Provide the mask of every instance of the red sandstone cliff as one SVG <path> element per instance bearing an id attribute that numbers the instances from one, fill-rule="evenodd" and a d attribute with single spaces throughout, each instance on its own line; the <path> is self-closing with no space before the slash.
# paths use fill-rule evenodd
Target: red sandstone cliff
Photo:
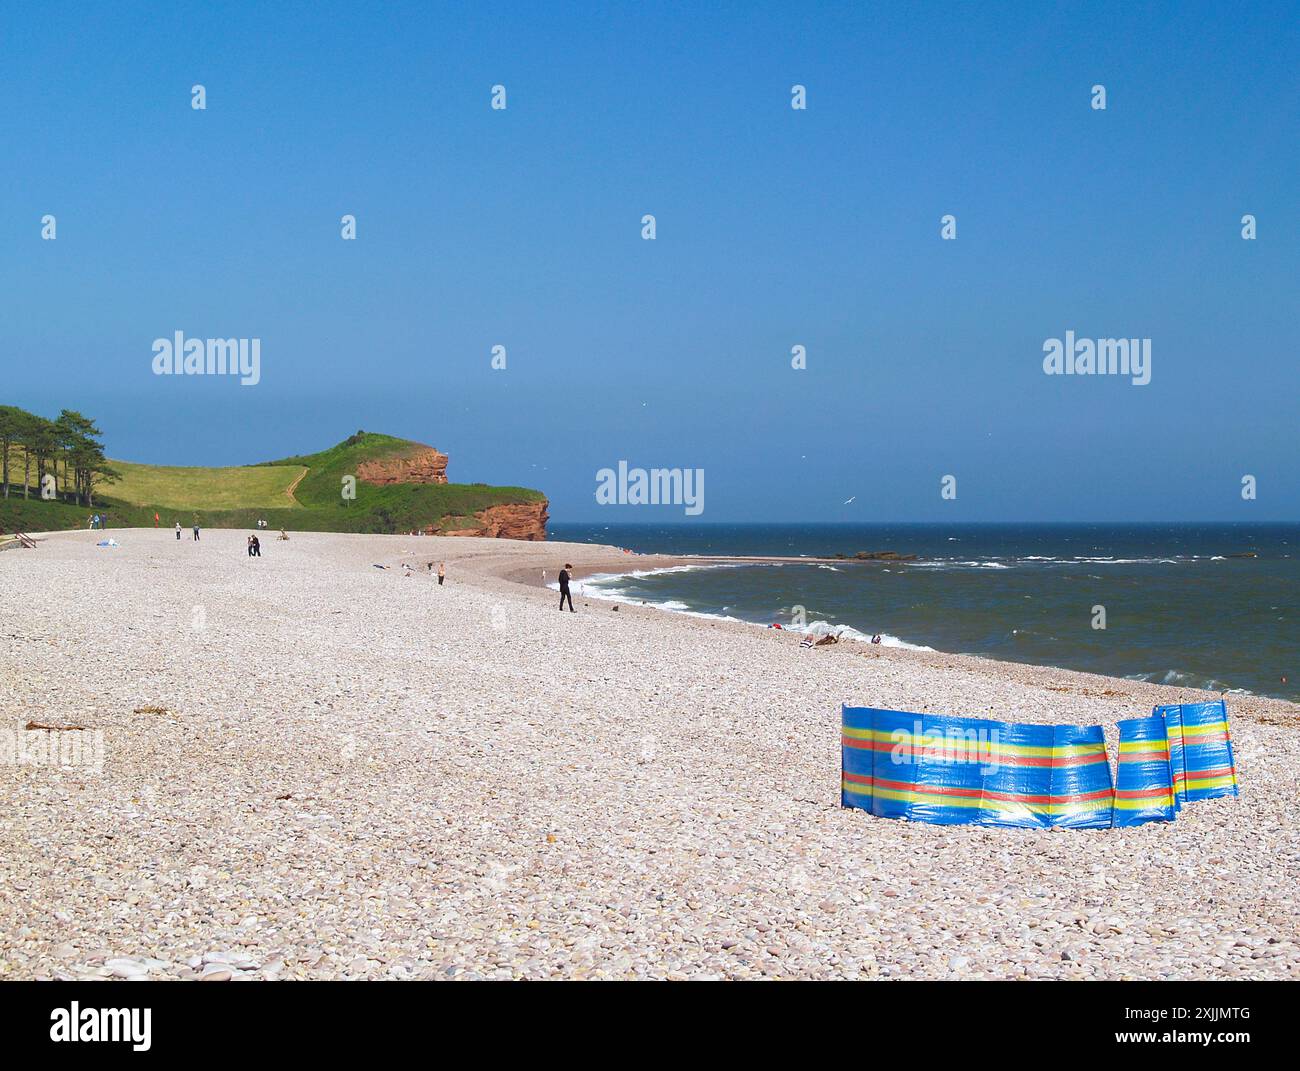
<path id="1" fill-rule="evenodd" d="M 488 507 L 475 513 L 474 518 L 483 527 L 457 527 L 468 519 L 463 517 L 446 517 L 443 522 L 444 528 L 438 533 L 432 525 L 425 530 L 430 534 L 513 539 L 540 541 L 546 538 L 545 528 L 548 518 L 548 502 L 544 500 L 536 503 L 503 504 Z"/>
<path id="2" fill-rule="evenodd" d="M 545 540 L 545 528 L 548 518 L 548 503 L 544 498 L 541 502 L 494 505 L 475 512 L 473 517 L 447 515 L 436 525 L 428 525 L 425 530 L 429 534 L 516 539 L 534 541 Z M 416 444 L 409 452 L 363 462 L 357 466 L 357 478 L 372 485 L 407 484 L 447 484 L 448 456 L 431 447 Z"/>
<path id="3" fill-rule="evenodd" d="M 448 456 L 431 447 L 422 447 L 404 456 L 396 456 L 362 462 L 357 467 L 357 477 L 364 482 L 377 485 L 404 483 L 423 484 L 446 484 L 448 480 L 446 474 Z"/>

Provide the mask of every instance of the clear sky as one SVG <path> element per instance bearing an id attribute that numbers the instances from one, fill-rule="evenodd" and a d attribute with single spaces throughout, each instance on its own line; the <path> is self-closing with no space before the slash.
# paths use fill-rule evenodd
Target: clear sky
<path id="1" fill-rule="evenodd" d="M 66 406 L 99 418 L 111 457 L 164 464 L 242 464 L 326 447 L 360 428 L 422 440 L 450 454 L 453 480 L 534 486 L 549 494 L 555 520 L 686 521 L 681 508 L 597 507 L 596 470 L 619 463 L 704 469 L 707 521 L 1300 520 L 1300 21 L 1295 4 L 313 4 L 4 5 L 0 10 L 0 276 L 2 400 L 51 415 Z M 262 339 L 261 383 L 152 375 L 152 340 L 175 333 Z M 1152 382 L 1043 374 L 1043 342 L 1066 333 L 1152 339 Z M 1241 500 L 1242 475 L 1258 478 L 1258 500 Z M 807 86 L 807 110 L 790 108 L 792 85 Z M 940 239 L 942 215 L 957 217 L 957 240 Z M 356 215 L 357 240 L 340 239 L 343 214 Z M 1244 214 L 1258 218 L 1257 240 L 1241 239 Z M 492 346 L 506 346 L 507 370 L 490 368 Z M 643 214 L 656 215 L 657 239 L 641 239 Z M 57 239 L 41 240 L 43 215 L 57 217 Z M 957 476 L 957 499 L 939 497 L 945 474 Z M 206 87 L 207 110 L 190 107 L 193 84 Z M 791 369 L 793 345 L 807 347 L 807 369 Z M 489 107 L 495 84 L 506 86 L 506 110 Z M 1091 107 L 1094 84 L 1106 86 L 1106 110 Z"/>

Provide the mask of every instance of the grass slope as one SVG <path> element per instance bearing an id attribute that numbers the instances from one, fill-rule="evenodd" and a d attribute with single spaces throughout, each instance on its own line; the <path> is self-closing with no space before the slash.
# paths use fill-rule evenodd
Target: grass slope
<path id="1" fill-rule="evenodd" d="M 121 479 L 107 488 L 112 498 L 133 505 L 165 504 L 177 508 L 216 510 L 246 508 L 296 508 L 298 503 L 288 496 L 288 488 L 306 471 L 301 465 L 217 468 L 157 466 L 111 460 L 111 465 L 121 473 Z"/>
<path id="2" fill-rule="evenodd" d="M 107 514 L 110 528 L 153 526 L 155 510 L 163 527 L 198 523 L 206 527 L 252 528 L 263 518 L 272 528 L 306 531 L 398 532 L 433 524 L 441 530 L 474 528 L 473 513 L 493 505 L 543 502 L 543 493 L 522 487 L 494 487 L 482 484 L 398 484 L 375 486 L 357 480 L 355 500 L 342 498 L 343 477 L 353 475 L 363 461 L 404 456 L 423 449 L 421 444 L 374 433 L 359 433 L 343 443 L 317 453 L 238 468 L 187 468 L 112 462 L 124 474 L 121 482 L 101 487 L 95 509 L 32 498 L 24 502 L 18 487 L 7 502 L 0 500 L 0 526 L 6 530 L 37 531 L 84 527 L 91 513 Z M 285 492 L 301 474 L 292 499 Z"/>

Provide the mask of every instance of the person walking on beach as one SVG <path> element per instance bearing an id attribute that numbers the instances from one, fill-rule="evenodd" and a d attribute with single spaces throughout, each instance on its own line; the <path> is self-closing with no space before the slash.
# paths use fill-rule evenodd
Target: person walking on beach
<path id="1" fill-rule="evenodd" d="M 439 586 L 443 586 L 445 579 L 445 563 L 439 561 L 437 575 Z"/>
<path id="2" fill-rule="evenodd" d="M 253 534 L 251 541 L 251 552 L 252 556 L 260 556 L 260 542 L 257 536 Z"/>
<path id="3" fill-rule="evenodd" d="M 193 525 L 193 541 L 200 541 L 200 527 L 196 519 Z"/>
<path id="4" fill-rule="evenodd" d="M 560 603 L 559 607 L 562 612 L 567 598 L 570 612 L 575 612 L 569 587 L 570 579 L 569 571 L 573 566 L 567 562 L 559 574 Z"/>
<path id="5" fill-rule="evenodd" d="M 181 538 L 181 526 L 178 520 L 175 524 L 175 537 L 178 542 Z"/>
<path id="6" fill-rule="evenodd" d="M 155 512 L 155 518 L 154 516 L 155 524 L 155 528 L 159 527 L 160 517 L 158 512 Z"/>

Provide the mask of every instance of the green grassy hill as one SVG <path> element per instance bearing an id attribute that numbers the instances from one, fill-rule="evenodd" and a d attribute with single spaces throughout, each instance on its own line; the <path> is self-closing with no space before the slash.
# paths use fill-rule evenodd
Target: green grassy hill
<path id="1" fill-rule="evenodd" d="M 262 518 L 273 528 L 303 531 L 400 532 L 432 525 L 441 530 L 477 528 L 474 513 L 496 505 L 545 503 L 544 494 L 528 488 L 457 484 L 396 483 L 379 486 L 355 480 L 355 499 L 343 498 L 344 476 L 354 476 L 362 462 L 396 459 L 427 449 L 420 444 L 380 434 L 362 432 L 322 452 L 248 466 L 220 468 L 158 466 L 112 461 L 122 479 L 98 488 L 95 509 L 59 501 L 40 501 L 33 486 L 30 498 L 23 500 L 21 486 L 11 488 L 9 500 L 0 500 L 0 527 L 8 531 L 37 531 L 84 527 L 92 513 L 106 514 L 110 528 L 153 526 L 156 511 L 162 527 L 198 523 L 206 527 L 252 528 Z"/>
<path id="2" fill-rule="evenodd" d="M 153 466 L 111 460 L 112 465 L 121 475 L 121 479 L 107 488 L 112 498 L 134 505 L 165 504 L 173 507 L 213 510 L 247 508 L 283 509 L 298 507 L 298 502 L 289 494 L 289 488 L 308 470 L 300 465 L 212 468 Z"/>

